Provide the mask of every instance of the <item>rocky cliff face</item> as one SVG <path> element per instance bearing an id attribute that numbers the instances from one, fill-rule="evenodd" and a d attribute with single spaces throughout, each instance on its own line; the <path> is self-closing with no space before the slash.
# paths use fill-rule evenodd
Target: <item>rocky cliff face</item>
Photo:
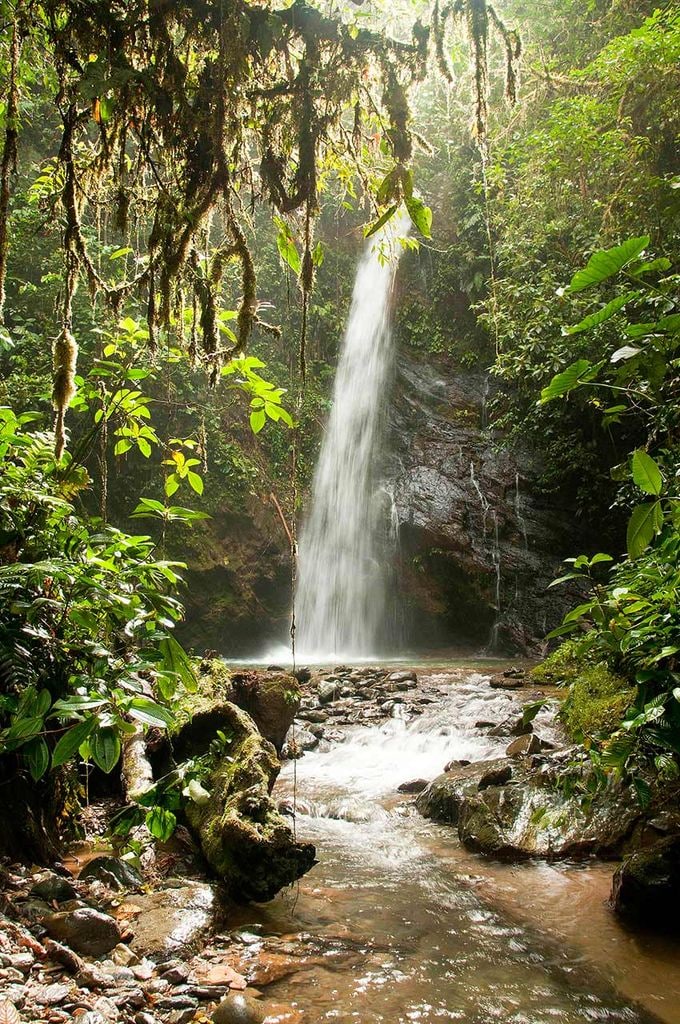
<path id="1" fill-rule="evenodd" d="M 530 651 L 537 649 L 546 632 L 558 624 L 569 603 L 563 590 L 546 590 L 562 558 L 573 552 L 575 527 L 571 518 L 537 497 L 537 481 L 541 467 L 541 454 L 505 443 L 503 437 L 488 429 L 486 409 L 495 385 L 489 376 L 413 359 L 401 353 L 391 416 L 391 451 L 387 471 L 400 538 L 400 580 L 407 643 L 414 648 L 461 644 L 500 649 Z"/>
<path id="2" fill-rule="evenodd" d="M 399 644 L 414 651 L 459 647 L 524 652 L 537 650 L 546 632 L 558 624 L 571 599 L 565 589 L 547 590 L 561 559 L 575 552 L 574 519 L 538 496 L 537 482 L 541 468 L 541 453 L 506 444 L 502 436 L 488 429 L 486 409 L 495 385 L 488 375 L 461 370 L 444 362 L 416 360 L 400 352 L 393 395 L 389 403 L 388 450 L 385 467 L 386 489 L 392 499 L 392 525 L 398 531 L 399 547 L 396 587 L 399 610 Z M 289 638 L 290 571 L 287 539 L 270 500 L 252 498 L 250 508 L 209 520 L 189 556 L 187 620 L 182 639 L 202 650 L 210 648 L 231 657 L 258 655 Z"/>

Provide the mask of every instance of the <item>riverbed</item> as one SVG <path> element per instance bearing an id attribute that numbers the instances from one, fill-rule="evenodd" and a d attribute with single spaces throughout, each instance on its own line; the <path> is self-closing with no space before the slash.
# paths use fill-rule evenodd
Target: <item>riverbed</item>
<path id="1" fill-rule="evenodd" d="M 421 680 L 438 687 L 441 699 L 409 723 L 398 716 L 382 724 L 347 728 L 343 740 L 285 765 L 275 793 L 283 800 L 295 802 L 297 836 L 315 842 L 319 863 L 295 888 L 269 904 L 241 911 L 239 923 L 259 934 L 306 942 L 322 952 L 304 971 L 272 983 L 266 992 L 302 1010 L 304 1020 L 342 1024 L 433 1024 L 442 1020 L 486 1024 L 498 1020 L 522 1024 L 593 1021 L 680 1024 L 680 943 L 626 931 L 606 904 L 613 866 L 590 861 L 584 864 L 504 864 L 470 854 L 461 847 L 453 829 L 423 821 L 410 798 L 397 795 L 399 784 L 414 778 L 434 778 L 452 758 L 479 760 L 502 752 L 504 741 L 483 735 L 473 725 L 508 697 L 490 690 L 483 671 L 421 672 Z M 541 733 L 551 728 L 546 714 Z M 349 955 L 334 956 L 340 947 Z"/>

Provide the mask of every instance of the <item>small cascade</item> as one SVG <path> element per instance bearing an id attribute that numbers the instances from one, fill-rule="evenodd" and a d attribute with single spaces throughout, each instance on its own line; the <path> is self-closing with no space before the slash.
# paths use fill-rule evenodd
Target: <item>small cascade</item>
<path id="1" fill-rule="evenodd" d="M 529 550 L 528 536 L 527 532 L 526 523 L 521 510 L 520 488 L 519 477 L 519 472 L 515 473 L 515 496 L 514 500 L 515 512 L 517 523 L 523 538 L 525 552 Z"/>
<path id="2" fill-rule="evenodd" d="M 311 510 L 301 534 L 296 599 L 297 647 L 301 657 L 309 661 L 367 659 L 390 647 L 389 629 L 395 618 L 389 614 L 390 577 L 394 564 L 396 525 L 393 499 L 386 503 L 380 476 L 385 418 L 385 396 L 392 372 L 393 360 L 389 314 L 397 258 L 387 258 L 396 233 L 406 230 L 401 221 L 370 242 L 357 270 L 348 322 L 342 344 L 334 388 L 333 403 L 313 483 Z"/>
<path id="3" fill-rule="evenodd" d="M 479 497 L 482 514 L 483 528 L 483 535 L 486 540 L 487 528 L 487 517 L 490 509 L 490 505 L 483 492 L 475 474 L 474 461 L 470 461 L 470 480 L 474 489 Z"/>
<path id="4" fill-rule="evenodd" d="M 481 398 L 481 407 L 480 420 L 482 429 L 486 429 L 488 425 L 488 413 L 487 409 L 488 397 L 490 389 L 490 383 L 488 375 L 484 381 Z"/>
<path id="5" fill-rule="evenodd" d="M 380 725 L 356 728 L 348 732 L 345 741 L 329 749 L 308 752 L 296 768 L 299 774 L 314 779 L 307 793 L 316 805 L 311 815 L 348 819 L 347 804 L 341 808 L 327 797 L 329 786 L 346 801 L 349 793 L 358 795 L 361 805 L 385 793 L 394 793 L 398 785 L 408 778 L 432 778 L 442 772 L 447 762 L 455 758 L 477 760 L 501 755 L 507 745 L 507 738 L 493 738 L 474 726 L 479 719 L 503 720 L 515 705 L 505 692 L 489 689 L 486 676 L 471 672 L 467 679 L 450 687 L 446 674 L 429 676 L 430 683 L 442 683 L 440 702 L 430 705 L 414 721 L 406 722 L 401 705 L 395 705 L 393 717 Z M 292 767 L 286 766 L 284 777 L 292 772 Z"/>
<path id="6" fill-rule="evenodd" d="M 470 480 L 480 502 L 482 517 L 483 539 L 485 548 L 490 556 L 494 573 L 494 602 L 495 616 L 488 645 L 489 651 L 494 651 L 497 646 L 501 615 L 502 567 L 498 515 L 486 497 L 476 476 L 474 461 L 470 461 Z M 490 542 L 489 538 L 488 521 L 490 517 L 492 521 L 492 526 Z"/>

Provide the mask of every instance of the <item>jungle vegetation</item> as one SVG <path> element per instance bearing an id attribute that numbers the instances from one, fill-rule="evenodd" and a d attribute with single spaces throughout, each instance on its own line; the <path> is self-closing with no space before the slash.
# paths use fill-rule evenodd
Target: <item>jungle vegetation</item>
<path id="1" fill-rule="evenodd" d="M 229 510 L 227 546 L 239 551 L 239 522 L 257 502 L 273 504 L 294 550 L 296 516 L 313 462 L 358 243 L 404 208 L 412 223 L 403 272 L 412 279 L 427 265 L 428 289 L 409 289 L 398 313 L 400 337 L 419 357 L 487 369 L 500 382 L 492 412 L 495 433 L 540 438 L 546 453 L 544 492 L 565 503 L 590 547 L 575 554 L 565 574 L 583 587 L 583 599 L 556 633 L 576 633 L 561 656 L 575 709 L 589 692 L 582 673 L 604 682 L 595 699 L 614 701 L 596 714 L 572 712 L 572 726 L 603 772 L 677 774 L 680 751 L 680 641 L 677 250 L 680 185 L 677 164 L 680 11 L 676 3 L 623 0 L 470 0 L 323 4 L 142 0 L 126 3 L 2 0 L 0 14 L 2 80 L 0 190 L 0 781 L 18 779 L 13 802 L 27 808 L 35 848 L 51 844 L 50 810 L 78 788 L 78 763 L 112 772 L 127 734 L 172 726 L 175 702 L 197 685 L 191 659 L 173 632 L 182 615 L 182 576 L 200 556 L 205 526 Z M 164 834 L 169 820 L 151 807 L 149 825 Z M 601 543 L 579 524 L 600 522 Z"/>

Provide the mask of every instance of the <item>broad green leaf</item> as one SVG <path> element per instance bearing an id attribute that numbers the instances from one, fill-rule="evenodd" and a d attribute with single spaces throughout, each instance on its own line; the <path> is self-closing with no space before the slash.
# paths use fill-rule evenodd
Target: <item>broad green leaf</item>
<path id="1" fill-rule="evenodd" d="M 145 820 L 146 825 L 149 831 L 153 836 L 161 841 L 167 841 L 172 835 L 176 826 L 176 816 L 171 812 L 162 807 L 158 806 L 151 809 L 147 814 Z"/>
<path id="2" fill-rule="evenodd" d="M 555 376 L 547 387 L 542 390 L 539 404 L 543 404 L 555 398 L 560 397 L 570 392 L 584 382 L 587 375 L 593 370 L 593 366 L 588 360 L 580 359 Z"/>
<path id="3" fill-rule="evenodd" d="M 395 197 L 395 192 L 400 182 L 400 170 L 399 166 L 395 166 L 386 174 L 377 190 L 376 197 L 378 205 L 383 205 L 391 200 Z"/>
<path id="4" fill-rule="evenodd" d="M 387 209 L 377 220 L 364 231 L 364 237 L 369 238 L 377 232 L 394 216 L 399 206 L 398 202 Z"/>
<path id="5" fill-rule="evenodd" d="M 18 745 L 35 736 L 42 731 L 44 724 L 42 716 L 31 716 L 18 718 L 14 720 L 6 735 L 6 742 L 8 746 L 11 744 L 13 749 Z"/>
<path id="6" fill-rule="evenodd" d="M 256 434 L 260 432 L 265 424 L 266 416 L 264 409 L 260 409 L 252 411 L 249 418 L 252 431 Z"/>
<path id="7" fill-rule="evenodd" d="M 71 759 L 76 753 L 81 745 L 91 734 L 96 724 L 96 719 L 93 715 L 75 725 L 62 736 L 53 751 L 52 760 L 53 767 L 57 767 Z"/>
<path id="8" fill-rule="evenodd" d="M 152 726 L 160 728 L 166 728 L 174 724 L 174 716 L 169 710 L 159 705 L 150 699 L 143 697 L 135 697 L 130 702 L 128 709 L 130 716 L 143 723 Z"/>
<path id="9" fill-rule="evenodd" d="M 126 246 L 117 249 L 108 257 L 112 261 L 117 260 L 130 254 L 134 251 L 130 246 Z"/>
<path id="10" fill-rule="evenodd" d="M 56 701 L 52 707 L 50 717 L 57 715 L 70 714 L 75 711 L 78 712 L 102 707 L 108 703 L 106 699 L 96 696 L 85 696 L 75 695 L 64 699 Z"/>
<path id="11" fill-rule="evenodd" d="M 312 252 L 312 260 L 315 267 L 320 268 L 323 264 L 325 256 L 325 251 L 323 243 L 319 240 L 316 244 Z"/>
<path id="12" fill-rule="evenodd" d="M 628 240 L 620 245 L 607 250 L 598 251 L 591 256 L 585 268 L 577 272 L 573 277 L 566 291 L 572 293 L 580 292 L 613 276 L 638 256 L 649 244 L 650 236 L 642 236 Z"/>
<path id="13" fill-rule="evenodd" d="M 21 752 L 26 759 L 29 771 L 34 781 L 38 781 L 45 774 L 48 769 L 50 761 L 50 756 L 48 747 L 43 737 L 36 737 L 28 743 L 24 745 Z"/>
<path id="14" fill-rule="evenodd" d="M 99 728 L 89 739 L 91 755 L 95 763 L 104 773 L 109 774 L 118 763 L 121 753 L 121 743 L 116 730 L 111 727 Z"/>
<path id="15" fill-rule="evenodd" d="M 648 783 L 639 775 L 634 775 L 632 780 L 639 804 L 642 809 L 646 809 L 649 805 L 652 797 L 652 791 Z"/>
<path id="16" fill-rule="evenodd" d="M 144 813 L 138 805 L 125 807 L 112 818 L 109 825 L 109 830 L 112 835 L 125 836 L 129 834 L 133 828 L 142 823 L 144 819 Z"/>
<path id="17" fill-rule="evenodd" d="M 639 297 L 640 292 L 636 291 L 630 291 L 623 295 L 619 296 L 597 311 L 587 316 L 575 325 L 563 329 L 564 335 L 572 335 L 589 330 L 609 320 L 628 303 L 634 299 Z"/>
<path id="18" fill-rule="evenodd" d="M 174 673 L 180 678 L 186 689 L 190 692 L 195 692 L 198 684 L 190 659 L 184 649 L 173 636 L 168 635 L 159 642 L 158 648 L 163 658 L 163 667 L 166 671 Z"/>
<path id="19" fill-rule="evenodd" d="M 194 492 L 200 495 L 203 493 L 204 488 L 204 484 L 203 480 L 199 474 L 190 471 L 187 476 L 190 487 L 194 490 Z"/>
<path id="20" fill-rule="evenodd" d="M 623 771 L 626 763 L 633 750 L 635 743 L 634 737 L 629 735 L 620 735 L 614 737 L 610 742 L 602 754 L 602 767 L 608 770 L 619 772 Z"/>
<path id="21" fill-rule="evenodd" d="M 648 494 L 656 496 L 660 495 L 663 485 L 663 478 L 656 462 L 644 450 L 638 449 L 632 455 L 632 472 L 633 480 L 641 490 Z"/>
<path id="22" fill-rule="evenodd" d="M 628 553 L 631 559 L 637 558 L 649 545 L 662 526 L 663 518 L 661 503 L 657 501 L 653 503 L 646 503 L 639 506 L 634 510 L 630 518 L 627 529 L 627 545 Z"/>
<path id="23" fill-rule="evenodd" d="M 572 572 L 557 578 L 550 582 L 548 588 L 554 587 L 571 580 L 576 579 L 584 579 L 585 577 L 581 574 L 576 572 Z"/>
<path id="24" fill-rule="evenodd" d="M 432 213 L 430 208 L 425 205 L 421 199 L 415 196 L 405 196 L 404 201 L 412 223 L 425 238 L 431 238 Z"/>
<path id="25" fill-rule="evenodd" d="M 590 560 L 590 565 L 593 566 L 597 564 L 609 562 L 613 562 L 613 557 L 607 553 L 597 552 Z"/>
<path id="26" fill-rule="evenodd" d="M 284 262 L 298 275 L 301 270 L 301 259 L 295 243 L 287 230 L 279 230 L 277 237 L 277 246 L 279 254 Z"/>
<path id="27" fill-rule="evenodd" d="M 662 272 L 671 268 L 672 264 L 668 258 L 664 257 L 660 257 L 653 260 L 634 264 L 633 266 L 629 267 L 629 273 L 635 276 L 639 276 L 646 273 L 655 272 Z"/>

